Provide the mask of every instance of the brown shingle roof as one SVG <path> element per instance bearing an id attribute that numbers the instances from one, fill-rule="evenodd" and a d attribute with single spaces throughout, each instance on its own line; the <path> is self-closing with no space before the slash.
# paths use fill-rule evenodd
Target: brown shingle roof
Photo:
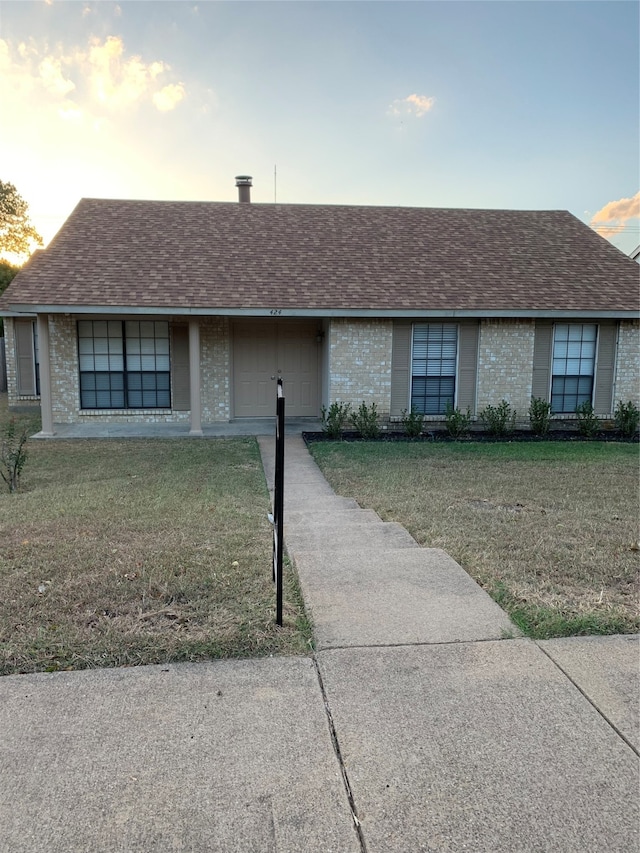
<path id="1" fill-rule="evenodd" d="M 85 199 L 80 202 L 49 247 L 32 258 L 7 291 L 3 304 L 26 306 L 141 307 L 151 309 L 300 309 L 320 311 L 462 311 L 466 312 L 637 311 L 639 307 L 638 266 L 568 212 L 181 202 Z"/>

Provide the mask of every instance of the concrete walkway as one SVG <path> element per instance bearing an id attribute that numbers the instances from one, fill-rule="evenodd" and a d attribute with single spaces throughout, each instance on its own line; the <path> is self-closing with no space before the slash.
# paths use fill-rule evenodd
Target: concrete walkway
<path id="1" fill-rule="evenodd" d="M 298 436 L 286 442 L 285 540 L 315 626 L 317 652 L 312 656 L 4 677 L 0 683 L 0 851 L 261 851 L 284 853 L 412 853 L 416 851 L 473 851 L 477 853 L 638 851 L 639 646 L 637 637 L 576 638 L 535 643 L 519 637 L 502 610 L 443 551 L 418 548 L 407 532 L 332 492 Z M 268 482 L 273 480 L 273 438 L 260 440 Z"/>

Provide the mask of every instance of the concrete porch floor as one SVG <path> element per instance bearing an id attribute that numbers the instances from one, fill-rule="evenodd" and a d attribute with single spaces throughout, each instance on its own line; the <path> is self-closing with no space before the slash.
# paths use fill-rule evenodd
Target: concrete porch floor
<path id="1" fill-rule="evenodd" d="M 101 422 L 73 424 L 54 424 L 54 436 L 44 436 L 40 433 L 35 434 L 32 438 L 45 439 L 82 439 L 117 438 L 204 438 L 258 435 L 275 435 L 275 416 L 271 418 L 244 418 L 226 422 L 202 424 L 202 436 L 190 436 L 188 423 L 107 423 Z M 319 419 L 305 418 L 286 418 L 285 433 L 289 435 L 298 435 L 305 431 L 320 431 L 323 425 Z"/>

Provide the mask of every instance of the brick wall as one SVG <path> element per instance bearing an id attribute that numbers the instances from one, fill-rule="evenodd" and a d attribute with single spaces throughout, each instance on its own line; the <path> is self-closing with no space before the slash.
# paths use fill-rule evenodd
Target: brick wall
<path id="1" fill-rule="evenodd" d="M 528 413 L 531 397 L 535 323 L 529 320 L 491 319 L 481 321 L 479 333 L 477 397 L 476 408 L 478 413 L 488 405 L 497 405 L 504 398 L 518 414 L 518 422 L 528 422 Z"/>
<path id="2" fill-rule="evenodd" d="M 363 400 L 368 406 L 375 402 L 379 413 L 383 417 L 388 417 L 390 411 L 392 336 L 392 320 L 361 320 L 333 319 L 329 329 L 329 379 L 328 386 L 329 404 L 337 400 L 358 406 Z"/>
<path id="3" fill-rule="evenodd" d="M 640 321 L 634 320 L 620 321 L 616 365 L 616 370 L 614 392 L 614 410 L 620 400 L 624 402 L 631 400 L 636 406 L 640 407 Z"/>
<path id="4" fill-rule="evenodd" d="M 200 325 L 201 369 L 201 402 L 203 423 L 221 421 L 229 421 L 231 414 L 230 386 L 231 382 L 230 325 L 227 317 L 201 318 Z"/>
<path id="5" fill-rule="evenodd" d="M 50 318 L 51 375 L 53 419 L 55 423 L 85 423 L 89 422 L 132 423 L 138 422 L 161 423 L 189 422 L 191 412 L 141 409 L 79 411 L 79 376 L 77 348 L 76 318 L 53 314 Z M 201 322 L 201 383 L 202 421 L 206 422 L 230 420 L 230 405 L 229 380 L 230 375 L 229 338 L 229 326 L 227 318 L 204 318 Z"/>

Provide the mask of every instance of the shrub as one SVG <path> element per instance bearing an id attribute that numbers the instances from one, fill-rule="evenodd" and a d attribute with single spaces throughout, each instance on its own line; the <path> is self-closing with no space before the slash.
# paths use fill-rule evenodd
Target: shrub
<path id="1" fill-rule="evenodd" d="M 350 417 L 351 422 L 362 438 L 367 439 L 374 439 L 378 437 L 380 433 L 380 429 L 378 423 L 378 415 L 375 402 L 369 406 L 363 401 L 357 410 L 352 413 Z"/>
<path id="2" fill-rule="evenodd" d="M 25 447 L 28 435 L 26 429 L 18 431 L 15 418 L 11 418 L 5 426 L 2 440 L 0 444 L 0 474 L 7 485 L 10 492 L 14 492 L 18 490 L 20 476 L 26 462 L 27 455 Z"/>
<path id="3" fill-rule="evenodd" d="M 334 401 L 327 410 L 326 406 L 322 406 L 321 413 L 323 428 L 323 432 L 331 438 L 341 438 L 343 430 L 346 428 L 349 418 L 351 407 L 351 403 L 342 403 L 339 401 Z"/>
<path id="4" fill-rule="evenodd" d="M 416 438 L 421 436 L 424 418 L 423 414 L 417 411 L 412 408 L 409 414 L 405 408 L 402 412 L 402 425 L 407 435 L 411 438 Z"/>
<path id="5" fill-rule="evenodd" d="M 471 409 L 468 407 L 465 415 L 458 407 L 453 408 L 451 404 L 447 402 L 445 414 L 445 426 L 448 433 L 452 438 L 457 439 L 462 437 L 469 433 L 471 426 L 472 420 Z"/>
<path id="6" fill-rule="evenodd" d="M 543 436 L 548 434 L 550 428 L 551 416 L 551 404 L 540 398 L 532 397 L 529 409 L 529 418 L 531 430 L 535 435 Z"/>
<path id="7" fill-rule="evenodd" d="M 488 405 L 479 413 L 481 419 L 485 425 L 489 434 L 498 437 L 503 437 L 514 430 L 516 421 L 516 412 L 504 398 L 497 406 Z"/>
<path id="8" fill-rule="evenodd" d="M 594 413 L 593 407 L 591 401 L 585 401 L 577 406 L 575 411 L 577 418 L 577 426 L 579 434 L 586 437 L 592 437 L 596 435 L 600 428 L 600 421 Z"/>
<path id="9" fill-rule="evenodd" d="M 623 438 L 632 438 L 635 434 L 638 428 L 640 421 L 640 411 L 631 400 L 625 403 L 620 400 L 615 411 L 615 423 Z"/>

